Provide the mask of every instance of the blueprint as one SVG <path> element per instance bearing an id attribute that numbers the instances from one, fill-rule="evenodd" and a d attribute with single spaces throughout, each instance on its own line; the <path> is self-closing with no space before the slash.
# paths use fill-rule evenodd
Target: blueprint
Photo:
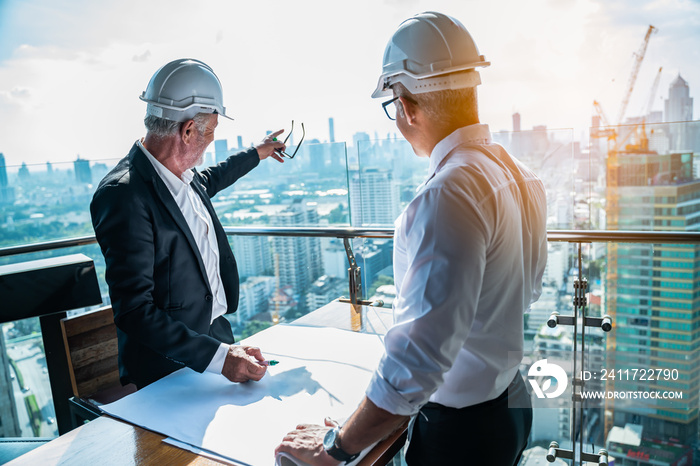
<path id="1" fill-rule="evenodd" d="M 360 402 L 384 349 L 381 336 L 329 328 L 277 325 L 253 336 L 240 343 L 260 347 L 265 358 L 279 360 L 279 365 L 269 367 L 262 381 L 234 384 L 218 374 L 197 372 L 184 368 L 118 401 L 102 407 L 103 411 L 113 416 L 162 434 L 192 447 L 193 451 L 204 450 L 242 465 L 262 466 L 275 464 L 274 450 L 286 433 L 301 423 L 322 424 L 326 416 L 342 421 L 353 412 Z M 284 464 L 284 460 L 278 457 L 278 464 Z"/>

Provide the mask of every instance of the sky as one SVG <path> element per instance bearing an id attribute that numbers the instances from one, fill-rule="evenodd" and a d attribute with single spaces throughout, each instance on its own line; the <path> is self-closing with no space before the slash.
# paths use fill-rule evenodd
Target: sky
<path id="1" fill-rule="evenodd" d="M 599 100 L 610 122 L 615 123 L 627 86 L 634 59 L 650 23 L 659 30 L 651 37 L 626 116 L 641 114 L 646 107 L 658 68 L 663 67 L 660 84 L 653 100 L 653 110 L 661 110 L 670 84 L 680 74 L 689 84 L 694 103 L 694 119 L 700 119 L 700 0 L 355 0 L 349 1 L 321 0 L 203 0 L 195 3 L 181 0 L 0 0 L 0 149 L 9 165 L 70 162 L 79 157 L 92 160 L 118 159 L 127 154 L 134 141 L 145 134 L 142 121 L 146 105 L 138 99 L 153 73 L 162 65 L 176 58 L 198 58 L 211 66 L 222 81 L 226 110 L 236 121 L 221 120 L 215 136 L 234 145 L 239 134 L 245 145 L 260 141 L 268 131 L 289 127 L 290 120 L 305 123 L 308 138 L 329 141 L 328 118 L 333 116 L 336 140 L 351 143 L 353 134 L 362 131 L 382 139 L 399 133 L 381 110 L 381 99 L 370 99 L 380 73 L 384 48 L 401 21 L 429 9 L 452 15 L 464 24 L 491 65 L 482 69 L 479 96 L 480 117 L 493 131 L 512 130 L 512 114 L 519 111 L 524 131 L 540 124 L 552 129 L 569 128 L 577 140 L 587 133 L 594 111 L 592 100 Z"/>

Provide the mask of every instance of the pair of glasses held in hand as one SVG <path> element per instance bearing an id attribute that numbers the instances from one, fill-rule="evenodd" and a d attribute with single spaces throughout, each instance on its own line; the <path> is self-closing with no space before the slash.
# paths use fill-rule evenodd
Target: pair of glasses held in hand
<path id="1" fill-rule="evenodd" d="M 304 139 L 305 135 L 305 130 L 304 125 L 305 124 L 301 123 L 302 132 L 302 136 L 293 153 L 292 154 L 276 149 L 275 152 L 281 156 L 286 157 L 290 159 L 293 159 L 298 151 Z M 291 123 L 291 128 L 287 136 L 283 142 L 285 145 L 293 132 L 294 128 L 294 119 Z"/>

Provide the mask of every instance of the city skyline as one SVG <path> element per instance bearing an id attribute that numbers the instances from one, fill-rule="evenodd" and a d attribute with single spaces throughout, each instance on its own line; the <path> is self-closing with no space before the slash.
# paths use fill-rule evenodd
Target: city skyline
<path id="1" fill-rule="evenodd" d="M 602 2 L 597 0 L 514 2 L 465 3 L 443 0 L 428 2 L 424 0 L 344 3 L 331 6 L 319 1 L 250 3 L 213 1 L 187 14 L 191 21 L 185 34 L 174 33 L 172 24 L 181 24 L 184 2 L 132 3 L 69 1 L 60 2 L 7 0 L 0 3 L 0 124 L 4 129 L 1 148 L 9 165 L 75 161 L 76 154 L 93 161 L 122 157 L 136 138 L 143 136 L 144 105 L 137 99 L 153 72 L 168 60 L 189 55 L 210 63 L 223 82 L 225 103 L 237 121 L 221 123 L 215 137 L 232 141 L 242 134 L 245 145 L 262 138 L 267 130 L 287 127 L 291 119 L 305 122 L 309 138 L 329 139 L 328 118 L 333 118 L 335 140 L 349 143 L 356 131 L 373 135 L 400 134 L 381 110 L 380 101 L 368 97 L 380 73 L 382 51 L 393 30 L 403 20 L 418 12 L 433 9 L 455 15 L 472 33 L 481 51 L 493 64 L 482 71 L 483 86 L 479 90 L 482 120 L 494 131 L 510 130 L 512 113 L 521 113 L 523 130 L 542 124 L 550 128 L 573 128 L 577 139 L 588 130 L 593 112 L 592 100 L 599 100 L 610 117 L 618 113 L 635 54 L 650 23 L 659 30 L 651 38 L 626 115 L 636 115 L 647 101 L 658 67 L 664 67 L 653 109 L 661 110 L 669 85 L 679 74 L 696 90 L 700 84 L 700 39 L 700 3 L 693 1 Z M 123 32 L 128 21 L 130 34 Z"/>

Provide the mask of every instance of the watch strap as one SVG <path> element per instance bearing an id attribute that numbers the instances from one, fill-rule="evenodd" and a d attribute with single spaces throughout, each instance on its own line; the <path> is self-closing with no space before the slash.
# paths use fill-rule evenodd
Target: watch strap
<path id="1" fill-rule="evenodd" d="M 336 427 L 329 431 L 328 435 L 332 435 L 333 443 L 329 449 L 325 444 L 324 448 L 328 454 L 336 460 L 343 461 L 348 464 L 355 460 L 359 455 L 360 453 L 350 454 L 343 450 L 340 445 L 340 427 Z"/>

